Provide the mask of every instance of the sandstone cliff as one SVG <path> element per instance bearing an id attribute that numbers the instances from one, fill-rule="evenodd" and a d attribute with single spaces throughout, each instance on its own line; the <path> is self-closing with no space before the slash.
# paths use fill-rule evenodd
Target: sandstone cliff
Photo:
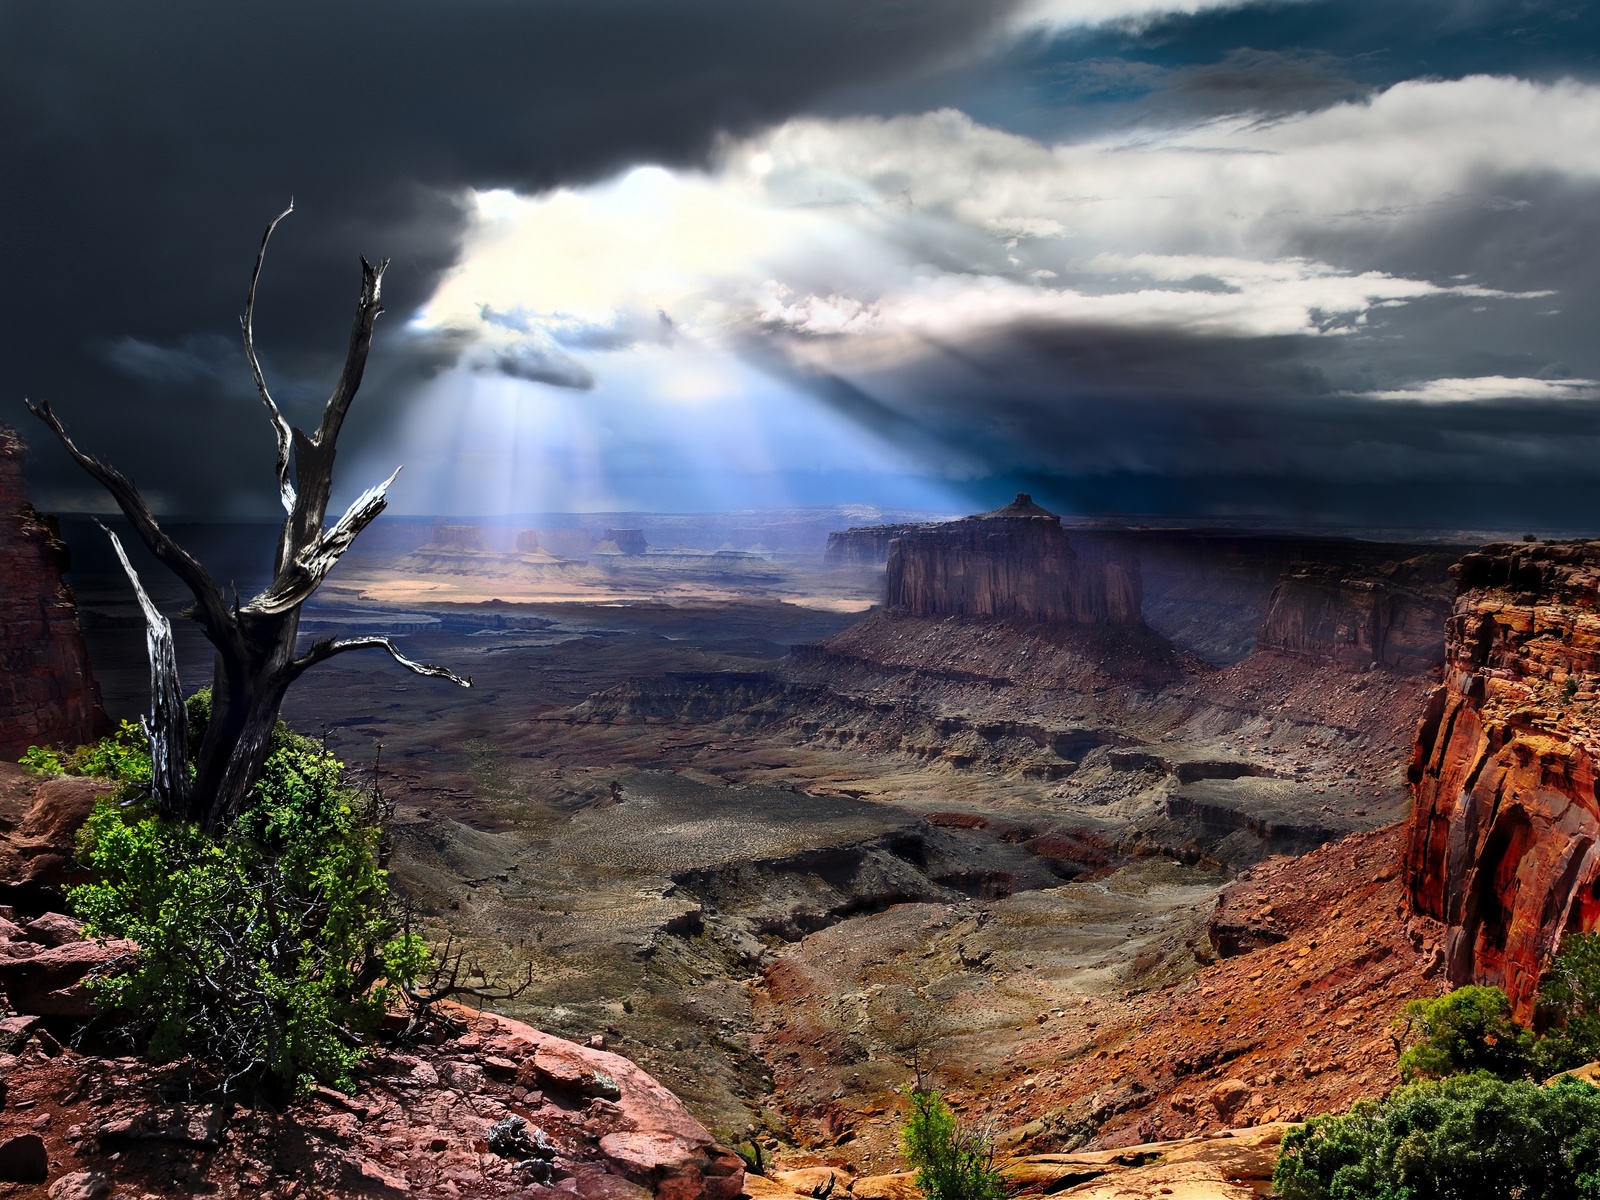
<path id="1" fill-rule="evenodd" d="M 101 720 L 73 592 L 61 580 L 68 561 L 66 548 L 58 537 L 53 521 L 29 506 L 22 475 L 24 445 L 14 432 L 0 425 L 0 757 L 13 760 L 31 745 L 76 744 L 92 739 Z"/>
<path id="2" fill-rule="evenodd" d="M 1257 639 L 1257 647 L 1333 662 L 1357 670 L 1379 663 L 1409 674 L 1422 674 L 1435 669 L 1444 658 L 1444 625 L 1450 610 L 1451 593 L 1444 556 L 1433 555 L 1385 565 L 1375 570 L 1342 563 L 1301 563 L 1284 575 L 1273 589 Z"/>
<path id="3" fill-rule="evenodd" d="M 1600 541 L 1554 545 L 1498 543 L 1466 556 L 1455 570 L 1460 591 L 1449 625 L 1444 683 L 1432 693 L 1419 729 L 1410 772 L 1416 799 L 1405 865 L 1414 908 L 1447 923 L 1446 966 L 1450 981 L 1502 985 L 1523 1020 L 1532 1013 L 1542 968 L 1565 932 L 1600 926 L 1600 802 L 1595 765 L 1600 754 L 1600 719 L 1596 683 L 1600 668 Z"/>
<path id="4" fill-rule="evenodd" d="M 985 616 L 1051 623 L 1142 625 L 1142 594 L 1137 562 L 1113 553 L 1079 553 L 1069 541 L 1058 516 L 1038 507 L 1023 493 L 1012 504 L 992 512 L 905 533 L 890 544 L 886 578 L 886 606 L 891 610 L 914 616 Z"/>

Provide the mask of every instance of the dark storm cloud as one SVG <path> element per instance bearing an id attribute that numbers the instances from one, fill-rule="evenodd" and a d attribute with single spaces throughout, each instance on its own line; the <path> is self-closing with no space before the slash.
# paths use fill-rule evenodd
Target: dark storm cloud
<path id="1" fill-rule="evenodd" d="M 258 231 L 292 194 L 299 210 L 278 232 L 262 288 L 257 329 L 270 374 L 281 381 L 292 415 L 305 413 L 335 366 L 355 296 L 355 254 L 395 258 L 386 283 L 390 335 L 454 259 L 463 227 L 461 188 L 503 186 L 527 190 L 596 177 L 633 161 L 695 162 L 722 131 L 738 132 L 793 113 L 833 86 L 897 76 L 969 49 L 1010 7 L 953 0 L 786 0 L 755 5 L 734 0 L 409 0 L 224 4 L 185 0 L 148 5 L 88 0 L 46 5 L 0 1 L 0 158 L 7 166 L 0 206 L 0 392 L 12 398 L 0 419 L 22 421 L 21 395 L 52 398 L 88 446 L 108 449 L 190 511 L 212 511 L 238 488 L 241 457 L 269 471 L 270 442 L 250 409 L 198 401 L 219 382 L 218 338 L 231 339 Z M 450 347 L 430 344 L 416 362 L 376 366 L 372 386 L 436 368 Z M 75 481 L 57 454 L 41 447 L 33 473 L 49 485 Z M 373 396 L 354 411 L 351 437 L 384 418 Z"/>
<path id="2" fill-rule="evenodd" d="M 1449 297 L 1390 311 L 1391 327 L 1358 336 L 1219 337 L 1113 326 L 1022 324 L 962 346 L 928 344 L 915 360 L 844 385 L 837 378 L 790 377 L 853 419 L 890 437 L 914 436 L 942 448 L 923 455 L 972 485 L 975 505 L 1019 487 L 1051 498 L 1067 511 L 1268 516 L 1308 522 L 1600 531 L 1600 403 L 1586 399 L 1423 403 L 1374 397 L 1371 392 L 1456 373 L 1565 378 L 1571 371 L 1487 327 L 1471 303 Z M 1375 341 L 1405 350 L 1384 356 Z M 1477 347 L 1451 346 L 1477 333 Z"/>

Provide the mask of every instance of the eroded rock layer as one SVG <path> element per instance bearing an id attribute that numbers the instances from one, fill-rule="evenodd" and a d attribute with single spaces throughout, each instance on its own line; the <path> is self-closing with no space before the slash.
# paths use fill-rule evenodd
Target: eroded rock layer
<path id="1" fill-rule="evenodd" d="M 1258 647 L 1335 662 L 1360 669 L 1377 662 L 1407 673 L 1420 674 L 1436 668 L 1443 659 L 1444 625 L 1450 611 L 1450 588 L 1438 555 L 1368 569 L 1348 564 L 1299 564 L 1280 580 L 1271 594 L 1257 640 Z"/>
<path id="2" fill-rule="evenodd" d="M 1023 493 L 1010 505 L 992 512 L 906 532 L 889 544 L 885 602 L 890 609 L 915 616 L 977 616 L 1011 618 L 1048 623 L 1142 625 L 1142 590 L 1137 563 L 1130 557 L 1104 553 L 1082 554 L 1071 545 L 1058 516 L 1040 508 Z"/>
<path id="3" fill-rule="evenodd" d="M 1405 867 L 1414 907 L 1447 923 L 1446 963 L 1449 980 L 1503 986 L 1523 1020 L 1533 1011 L 1541 971 L 1565 932 L 1600 926 L 1600 806 L 1595 779 L 1600 730 L 1596 685 L 1600 672 L 1600 541 L 1555 545 L 1496 543 L 1466 556 L 1455 570 L 1460 591 L 1449 624 L 1444 682 L 1431 696 L 1418 733 L 1411 769 L 1415 803 Z"/>
<path id="4" fill-rule="evenodd" d="M 61 577 L 68 564 L 66 548 L 57 535 L 54 523 L 29 505 L 22 474 L 24 445 L 14 432 L 0 425 L 0 758 L 15 759 L 31 745 L 78 744 L 94 737 L 99 717 L 87 652 L 80 629 L 75 598 Z"/>

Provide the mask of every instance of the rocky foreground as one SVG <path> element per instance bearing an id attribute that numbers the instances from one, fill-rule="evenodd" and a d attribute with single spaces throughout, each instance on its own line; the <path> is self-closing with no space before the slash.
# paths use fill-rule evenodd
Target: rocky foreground
<path id="1" fill-rule="evenodd" d="M 71 836 L 92 805 L 93 780 L 40 780 L 10 765 L 0 767 L 0 859 L 12 872 L 8 895 L 19 903 L 0 907 L 0 1070 L 0 1195 L 68 1200 L 201 1195 L 279 1197 L 579 1197 L 585 1200 L 717 1200 L 839 1193 L 865 1200 L 913 1200 L 917 1192 L 909 1175 L 866 1176 L 852 1164 L 747 1175 L 743 1161 L 716 1141 L 669 1090 L 596 1037 L 587 1046 L 554 1037 L 515 1020 L 451 1005 L 421 1042 L 381 1044 L 362 1067 L 354 1096 L 321 1087 L 279 1109 L 227 1090 L 206 1066 L 188 1059 L 161 1065 L 115 1052 L 94 1017 L 85 977 L 138 950 L 127 942 L 86 940 L 77 921 L 57 911 L 32 912 L 68 878 Z M 1258 1194 L 1268 1181 L 1282 1125 L 1267 1126 L 1100 1152 L 1013 1154 L 1003 1167 L 1018 1195 L 1236 1197 Z M 892 1133 L 899 1115 L 886 1111 L 883 1126 Z"/>

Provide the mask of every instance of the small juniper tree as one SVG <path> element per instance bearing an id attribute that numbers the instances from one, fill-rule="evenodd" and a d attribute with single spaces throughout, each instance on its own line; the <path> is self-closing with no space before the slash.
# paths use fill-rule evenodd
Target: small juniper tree
<path id="1" fill-rule="evenodd" d="M 411 661 L 386 637 L 322 638 L 302 650 L 298 635 L 301 609 L 362 530 L 386 508 L 386 492 L 396 475 L 365 491 L 333 525 L 326 525 L 337 439 L 363 377 L 377 317 L 382 312 L 381 287 L 387 259 L 376 267 L 361 258 L 361 287 L 343 368 L 314 433 L 292 427 L 270 394 L 255 350 L 253 320 L 257 285 L 270 236 L 293 208 L 292 204 L 266 227 L 251 276 L 241 326 L 247 364 L 276 434 L 278 490 L 286 515 L 276 551 L 272 581 L 244 604 L 235 595 L 231 605 L 201 563 L 164 531 L 130 478 L 78 447 L 46 401 L 28 408 L 51 429 L 74 460 L 109 492 L 150 552 L 182 581 L 195 600 L 188 612 L 216 649 L 210 721 L 192 763 L 170 624 L 149 599 L 118 538 L 109 535 L 146 616 L 152 685 L 151 712 L 146 724 L 152 758 L 152 797 L 162 813 L 196 822 L 209 834 L 226 830 L 239 815 L 264 767 L 286 690 L 310 667 L 351 650 L 382 648 L 407 669 L 468 687 L 471 683 L 444 668 Z"/>

